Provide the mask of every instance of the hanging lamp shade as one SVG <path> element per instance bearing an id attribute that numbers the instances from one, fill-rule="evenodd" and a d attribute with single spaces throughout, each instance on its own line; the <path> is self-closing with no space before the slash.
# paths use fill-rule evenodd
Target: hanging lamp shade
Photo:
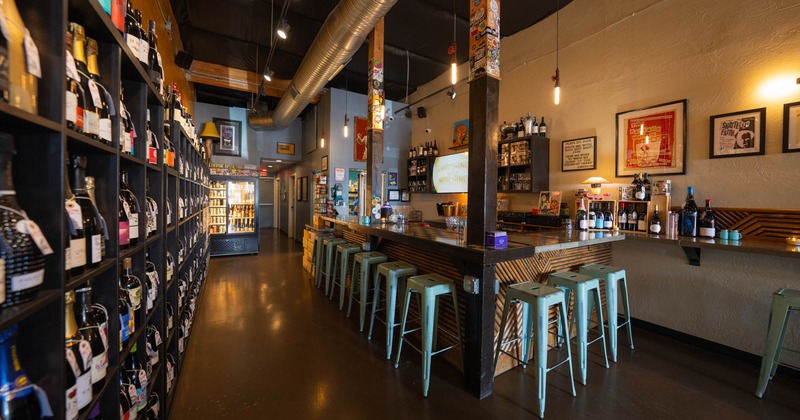
<path id="1" fill-rule="evenodd" d="M 207 139 L 218 140 L 220 139 L 220 135 L 217 129 L 215 124 L 212 122 L 205 122 L 202 130 L 199 136 L 200 138 Z"/>

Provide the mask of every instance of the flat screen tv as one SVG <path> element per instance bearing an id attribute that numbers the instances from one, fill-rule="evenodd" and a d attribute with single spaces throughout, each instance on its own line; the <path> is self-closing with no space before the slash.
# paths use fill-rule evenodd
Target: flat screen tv
<path id="1" fill-rule="evenodd" d="M 468 152 L 459 153 L 443 156 L 439 156 L 435 159 L 432 172 L 433 190 L 436 193 L 466 193 L 468 189 Z"/>

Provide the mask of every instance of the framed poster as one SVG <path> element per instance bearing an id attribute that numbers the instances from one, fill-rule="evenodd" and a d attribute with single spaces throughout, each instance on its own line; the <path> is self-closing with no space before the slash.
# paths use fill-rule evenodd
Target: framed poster
<path id="1" fill-rule="evenodd" d="M 572 171 L 589 170 L 596 169 L 596 160 L 597 152 L 596 148 L 597 136 L 582 138 L 570 140 L 566 140 L 562 142 L 562 172 Z"/>
<path id="2" fill-rule="evenodd" d="M 401 197 L 400 191 L 396 189 L 389 189 L 388 192 L 388 201 L 400 201 Z"/>
<path id="3" fill-rule="evenodd" d="M 289 143 L 277 142 L 277 153 L 279 154 L 294 155 L 295 153 L 295 144 L 291 143 Z"/>
<path id="4" fill-rule="evenodd" d="M 632 176 L 636 173 L 646 172 L 652 175 L 685 174 L 685 167 L 687 128 L 686 123 L 687 99 L 641 109 L 616 113 L 616 177 Z"/>
<path id="5" fill-rule="evenodd" d="M 242 123 L 243 122 L 219 118 L 213 118 L 213 121 L 217 128 L 220 135 L 220 142 L 214 142 L 213 149 L 213 153 L 217 155 L 241 156 L 241 135 Z"/>
<path id="6" fill-rule="evenodd" d="M 558 215 L 560 211 L 561 198 L 562 194 L 561 191 L 540 191 L 539 203 L 538 207 L 541 214 L 545 214 Z"/>
<path id="7" fill-rule="evenodd" d="M 367 135 L 368 119 L 366 118 L 356 116 L 354 119 L 354 161 L 359 162 L 367 162 Z"/>
<path id="8" fill-rule="evenodd" d="M 396 187 L 398 184 L 398 173 L 396 172 L 389 172 L 388 175 L 388 186 L 392 187 Z"/>
<path id="9" fill-rule="evenodd" d="M 765 151 L 765 139 L 766 107 L 744 111 L 710 116 L 710 131 L 709 158 L 718 158 L 763 155 Z"/>
<path id="10" fill-rule="evenodd" d="M 783 152 L 800 152 L 800 102 L 784 104 L 783 133 Z"/>
<path id="11" fill-rule="evenodd" d="M 469 119 L 463 119 L 465 120 L 458 121 L 454 123 L 453 143 L 451 147 L 456 147 L 467 146 L 469 143 Z"/>
<path id="12" fill-rule="evenodd" d="M 402 189 L 400 193 L 401 198 L 400 199 L 401 202 L 410 202 L 410 193 L 408 189 Z"/>
<path id="13" fill-rule="evenodd" d="M 321 158 L 321 170 L 323 171 L 327 171 L 328 169 L 328 155 L 326 155 Z"/>
<path id="14" fill-rule="evenodd" d="M 345 168 L 335 168 L 334 173 L 334 179 L 336 182 L 340 182 L 345 181 L 345 175 L 346 173 Z"/>

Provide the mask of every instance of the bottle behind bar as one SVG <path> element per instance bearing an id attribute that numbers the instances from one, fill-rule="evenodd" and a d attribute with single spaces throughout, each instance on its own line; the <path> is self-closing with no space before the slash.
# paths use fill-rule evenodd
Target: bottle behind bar
<path id="1" fill-rule="evenodd" d="M 644 200 L 649 201 L 651 200 L 651 190 L 652 190 L 650 181 L 647 173 L 643 173 L 642 176 L 643 176 L 642 183 L 642 189 L 643 187 L 645 197 Z"/>
<path id="2" fill-rule="evenodd" d="M 588 214 L 584 205 L 583 199 L 579 199 L 580 203 L 579 208 L 576 213 L 576 221 L 575 225 L 579 231 L 588 231 L 589 223 Z"/>
<path id="3" fill-rule="evenodd" d="M 135 196 L 131 191 L 128 183 L 129 177 L 127 171 L 122 171 L 121 175 L 120 194 L 128 205 L 127 210 L 127 216 L 129 224 L 129 235 L 130 245 L 135 245 L 138 243 L 139 233 L 139 222 L 141 211 L 141 209 Z"/>
<path id="4" fill-rule="evenodd" d="M 681 211 L 681 225 L 679 228 L 679 234 L 683 236 L 690 236 L 692 237 L 697 236 L 697 223 L 698 209 L 693 196 L 694 190 L 693 186 L 689 186 L 686 200 Z"/>
<path id="5" fill-rule="evenodd" d="M 14 324 L 0 334 L 0 390 L 0 411 L 3 415 L 2 419 L 41 419 L 41 408 L 35 390 L 26 374 L 18 357 L 17 352 L 16 339 L 18 326 Z"/>
<path id="6" fill-rule="evenodd" d="M 648 230 L 648 222 L 647 218 L 648 218 L 647 206 L 645 205 L 642 207 L 643 211 L 638 212 L 638 226 L 637 230 L 643 232 L 647 232 Z"/>
<path id="7" fill-rule="evenodd" d="M 712 210 L 711 205 L 711 200 L 706 198 L 705 203 L 705 209 L 701 215 L 699 222 L 699 235 L 703 237 L 714 238 L 716 234 L 715 223 L 715 217 Z"/>
<path id="8" fill-rule="evenodd" d="M 636 208 L 635 204 L 631 204 L 631 208 L 629 212 L 627 217 L 628 225 L 628 230 L 633 231 L 637 231 L 638 229 L 638 218 L 639 216 L 636 210 Z"/>
<path id="9" fill-rule="evenodd" d="M 539 135 L 542 137 L 547 137 L 547 128 L 544 117 L 542 115 L 541 119 L 541 123 L 539 125 Z"/>
<path id="10" fill-rule="evenodd" d="M 604 212 L 604 218 L 603 229 L 611 230 L 613 228 L 614 220 L 614 214 L 612 210 L 613 209 L 607 208 Z"/>
<path id="11" fill-rule="evenodd" d="M 438 156 L 439 155 L 439 151 L 436 140 L 434 140 L 433 153 L 434 156 Z"/>
<path id="12" fill-rule="evenodd" d="M 80 207 L 81 212 L 82 224 L 77 224 L 78 229 L 82 228 L 86 239 L 86 245 L 85 249 L 87 266 L 91 268 L 97 267 L 102 259 L 102 236 L 100 228 L 101 223 L 95 208 L 88 194 L 86 183 L 86 175 L 87 160 L 85 156 L 73 156 L 72 161 L 72 190 L 75 195 L 75 201 Z"/>
<path id="13" fill-rule="evenodd" d="M 620 209 L 618 215 L 618 219 L 619 229 L 622 230 L 628 230 L 627 215 L 627 213 L 625 209 L 625 203 L 620 203 Z"/>
<path id="14" fill-rule="evenodd" d="M 90 343 L 93 357 L 91 363 L 91 379 L 94 392 L 100 392 L 103 386 L 106 375 L 108 364 L 108 356 L 107 352 L 108 348 L 107 339 L 95 318 L 92 302 L 92 285 L 90 280 L 84 287 L 76 289 L 75 313 L 77 314 L 78 327 L 80 332 L 84 339 Z"/>
<path id="15" fill-rule="evenodd" d="M 655 208 L 653 215 L 651 218 L 649 225 L 649 232 L 655 234 L 659 234 L 661 231 L 661 222 L 660 218 L 658 214 L 658 205 L 656 205 Z"/>
<path id="16" fill-rule="evenodd" d="M 98 113 L 98 136 L 100 140 L 109 145 L 112 143 L 112 135 L 111 118 L 114 114 L 114 111 L 111 97 L 106 88 L 100 83 L 100 79 L 98 63 L 98 49 L 97 42 L 87 37 L 86 42 L 88 58 L 87 65 L 88 72 L 90 78 L 89 83 L 89 99 L 96 109 Z"/>
<path id="17" fill-rule="evenodd" d="M 75 291 L 69 291 L 65 293 L 65 343 L 67 351 L 67 358 L 68 364 L 76 378 L 77 388 L 77 402 L 79 411 L 86 408 L 92 400 L 93 391 L 91 373 L 91 365 L 93 357 L 91 344 L 85 340 L 81 333 L 79 332 L 74 313 Z"/>
<path id="18" fill-rule="evenodd" d="M 70 22 L 70 29 L 73 34 L 73 54 L 76 64 L 76 68 L 80 78 L 80 84 L 84 93 L 83 114 L 83 130 L 84 134 L 94 139 L 99 139 L 99 110 L 90 94 L 90 83 L 91 79 L 89 73 L 86 55 L 86 40 L 84 27 L 74 22 Z"/>

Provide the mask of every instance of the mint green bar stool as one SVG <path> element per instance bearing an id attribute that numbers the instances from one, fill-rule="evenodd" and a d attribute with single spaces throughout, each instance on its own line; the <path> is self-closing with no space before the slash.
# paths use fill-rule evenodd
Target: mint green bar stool
<path id="1" fill-rule="evenodd" d="M 331 238 L 323 239 L 324 255 L 324 259 L 322 263 L 322 270 L 319 270 L 319 274 L 316 287 L 320 289 L 324 277 L 325 284 L 325 295 L 328 296 L 328 289 L 330 282 L 330 278 L 333 272 L 333 269 L 336 247 L 341 244 L 347 243 L 348 241 L 342 238 Z"/>
<path id="2" fill-rule="evenodd" d="M 376 274 L 378 264 L 386 262 L 388 259 L 386 255 L 375 251 L 363 252 L 355 254 L 352 271 L 350 291 L 350 297 L 348 306 L 347 317 L 349 317 L 352 309 L 353 301 L 358 300 L 360 308 L 360 318 L 359 329 L 362 333 L 365 325 L 366 313 L 366 307 L 370 302 L 368 296 L 370 281 Z M 355 298 L 356 291 L 358 288 L 358 299 Z"/>
<path id="3" fill-rule="evenodd" d="M 457 347 L 460 351 L 463 366 L 463 348 L 460 333 L 460 318 L 457 299 L 456 286 L 449 279 L 437 274 L 416 275 L 408 278 L 404 300 L 404 307 L 398 346 L 395 362 L 395 368 L 398 367 L 404 340 L 410 346 L 422 354 L 423 378 L 423 395 L 427 398 L 430 382 L 431 357 L 435 355 Z M 448 294 L 452 297 L 457 331 L 449 331 L 443 328 L 440 330 L 456 341 L 453 345 L 433 351 L 433 344 L 439 331 L 438 324 L 438 297 Z M 420 311 L 420 327 L 412 330 L 406 330 L 408 311 L 412 293 L 418 293 L 421 298 Z M 405 335 L 421 330 L 422 344 L 422 349 L 418 349 L 405 338 Z"/>
<path id="4" fill-rule="evenodd" d="M 310 276 L 310 281 L 315 285 L 319 284 L 319 274 L 321 266 L 323 259 L 323 240 L 328 238 L 332 238 L 335 236 L 332 234 L 319 234 L 315 236 L 313 241 L 312 256 Z"/>
<path id="5" fill-rule="evenodd" d="M 386 359 L 390 360 L 393 342 L 394 328 L 400 324 L 395 322 L 397 291 L 399 283 L 404 283 L 401 287 L 405 287 L 405 280 L 411 276 L 417 275 L 417 268 L 409 263 L 400 261 L 380 263 L 377 267 L 377 273 L 374 279 L 374 286 L 373 301 L 368 340 L 371 340 L 375 320 L 378 309 L 382 275 L 386 280 L 385 296 L 386 326 Z"/>
<path id="6" fill-rule="evenodd" d="M 574 293 L 574 304 L 572 313 L 570 317 L 570 333 L 572 329 L 572 325 L 576 324 L 577 346 L 581 379 L 581 384 L 586 385 L 587 367 L 587 346 L 597 341 L 602 341 L 605 367 L 609 367 L 605 335 L 605 331 L 599 284 L 599 279 L 570 271 L 563 271 L 550 274 L 548 284 L 564 290 L 566 302 L 570 300 L 570 294 Z M 590 328 L 591 314 L 593 307 L 597 314 L 598 329 L 599 337 L 588 342 L 588 333 Z M 590 292 L 594 301 L 590 301 Z"/>
<path id="7" fill-rule="evenodd" d="M 345 299 L 345 292 L 347 281 L 347 276 L 350 259 L 356 253 L 361 251 L 361 246 L 358 244 L 348 242 L 348 243 L 338 245 L 336 257 L 334 265 L 333 276 L 331 280 L 329 297 L 332 301 L 334 295 L 336 286 L 338 285 L 340 290 L 339 297 L 339 310 L 342 311 Z M 328 286 L 326 283 L 326 290 L 328 290 Z"/>
<path id="8" fill-rule="evenodd" d="M 634 349 L 632 334 L 632 329 L 630 319 L 630 312 L 625 270 L 619 268 L 592 263 L 584 265 L 579 269 L 580 273 L 591 277 L 595 277 L 599 279 L 601 283 L 605 283 L 606 298 L 607 306 L 607 325 L 612 361 L 617 362 L 618 334 L 618 329 L 627 326 L 630 349 Z M 622 297 L 622 304 L 624 312 L 623 317 L 624 321 L 618 324 L 618 297 Z"/>
<path id="9" fill-rule="evenodd" d="M 567 314 L 567 305 L 564 291 L 558 288 L 549 286 L 537 282 L 530 281 L 511 285 L 506 290 L 506 295 L 494 362 L 494 372 L 496 370 L 501 351 L 521 363 L 523 368 L 527 367 L 531 342 L 535 339 L 534 346 L 534 360 L 536 364 L 537 390 L 539 402 L 539 417 L 543 418 L 545 409 L 546 377 L 548 372 L 566 363 L 568 365 L 573 398 L 576 395 L 570 346 L 566 345 L 567 357 L 549 368 L 547 364 L 547 357 L 550 320 L 549 315 L 551 306 L 557 307 L 557 316 L 554 322 L 558 324 L 559 339 L 569 340 Z M 504 342 L 505 330 L 511 305 L 517 303 L 522 305 L 521 330 L 520 336 Z M 504 346 L 520 341 L 520 359 L 502 349 Z"/>
<path id="10" fill-rule="evenodd" d="M 777 291 L 773 294 L 768 333 L 764 349 L 758 385 L 755 394 L 760 398 L 762 398 L 770 380 L 774 377 L 779 364 L 795 369 L 800 369 L 800 367 L 788 365 L 780 362 L 780 356 L 783 346 L 787 324 L 790 314 L 796 311 L 800 311 L 800 291 L 782 288 Z"/>

